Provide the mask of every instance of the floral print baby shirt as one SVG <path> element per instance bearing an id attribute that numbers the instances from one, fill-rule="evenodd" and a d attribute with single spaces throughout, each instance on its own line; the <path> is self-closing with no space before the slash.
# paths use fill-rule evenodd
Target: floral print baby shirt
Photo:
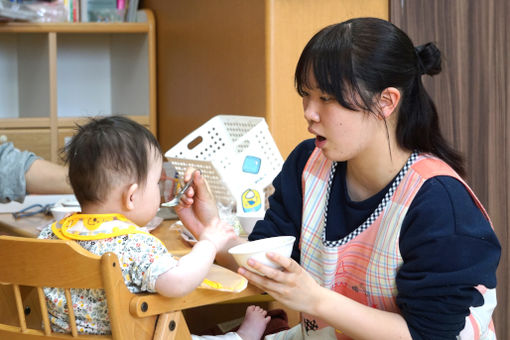
<path id="1" fill-rule="evenodd" d="M 130 292 L 134 293 L 145 292 L 155 292 L 155 285 L 157 277 L 177 265 L 177 261 L 168 251 L 162 242 L 154 236 L 141 231 L 141 229 L 119 215 L 121 219 L 109 219 L 106 228 L 117 231 L 123 227 L 129 227 L 130 232 L 116 236 L 109 236 L 103 233 L 99 239 L 85 240 L 75 240 L 79 245 L 90 252 L 99 255 L 109 252 L 115 253 L 119 259 L 125 283 Z M 97 289 L 71 289 L 72 302 L 76 320 L 78 332 L 86 334 L 107 334 L 111 333 L 105 294 L 103 290 Z M 44 288 L 50 320 L 54 332 L 70 333 L 70 328 L 68 323 L 67 306 L 63 290 L 54 288 Z M 38 238 L 43 239 L 58 239 L 51 225 L 43 229 Z M 79 219 L 75 226 L 79 230 L 84 227 L 84 221 Z M 105 225 L 101 225 L 97 230 L 105 231 Z M 74 218 L 86 215 L 74 214 Z M 120 234 L 113 231 L 111 235 Z M 85 234 L 81 230 L 78 234 Z"/>

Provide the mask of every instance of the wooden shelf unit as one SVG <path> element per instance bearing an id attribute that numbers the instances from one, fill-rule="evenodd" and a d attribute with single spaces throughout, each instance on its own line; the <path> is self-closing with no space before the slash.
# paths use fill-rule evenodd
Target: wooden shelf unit
<path id="1" fill-rule="evenodd" d="M 30 150 L 51 161 L 59 162 L 58 151 L 68 136 L 72 136 L 75 123 L 84 122 L 87 117 L 101 115 L 123 114 L 146 126 L 156 135 L 156 83 L 155 22 L 153 14 L 149 9 L 138 12 L 138 23 L 9 23 L 0 25 L 0 93 L 0 135 L 5 135 L 17 148 Z"/>

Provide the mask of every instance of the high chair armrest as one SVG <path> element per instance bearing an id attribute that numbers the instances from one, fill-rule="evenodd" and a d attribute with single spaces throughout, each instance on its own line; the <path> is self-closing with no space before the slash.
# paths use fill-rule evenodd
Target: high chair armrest
<path id="1" fill-rule="evenodd" d="M 176 298 L 165 297 L 158 294 L 138 294 L 131 298 L 129 308 L 131 315 L 138 317 L 145 317 L 153 315 L 157 315 L 168 312 L 184 310 L 195 307 L 218 303 L 234 300 L 247 297 L 261 295 L 263 291 L 249 284 L 246 289 L 239 293 L 231 292 L 224 292 L 215 290 L 203 289 L 196 289 L 188 295 L 182 297 Z"/>

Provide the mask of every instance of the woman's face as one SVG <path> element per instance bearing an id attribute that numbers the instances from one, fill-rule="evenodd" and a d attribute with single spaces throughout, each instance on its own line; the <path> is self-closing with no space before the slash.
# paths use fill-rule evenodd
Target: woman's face
<path id="1" fill-rule="evenodd" d="M 373 114 L 360 111 L 353 111 L 340 105 L 334 96 L 323 92 L 317 88 L 315 79 L 312 74 L 311 81 L 311 88 L 304 88 L 303 102 L 304 116 L 308 124 L 308 131 L 317 137 L 315 141 L 317 147 L 321 149 L 325 156 L 329 159 L 335 161 L 345 161 L 354 159 L 358 156 L 365 150 L 374 146 L 374 135 L 380 133 L 380 120 Z"/>

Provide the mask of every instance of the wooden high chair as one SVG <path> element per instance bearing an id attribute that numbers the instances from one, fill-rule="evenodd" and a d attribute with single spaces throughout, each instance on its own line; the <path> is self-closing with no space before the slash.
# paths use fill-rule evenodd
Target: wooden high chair
<path id="1" fill-rule="evenodd" d="M 47 240 L 7 236 L 0 236 L 0 339 L 18 340 L 33 339 L 121 339 L 125 340 L 164 339 L 191 339 L 190 333 L 182 313 L 184 309 L 260 294 L 260 290 L 250 286 L 240 293 L 233 293 L 202 289 L 198 289 L 181 298 L 169 298 L 156 294 L 131 294 L 125 285 L 116 254 L 106 253 L 102 256 L 95 255 L 82 248 L 73 241 Z M 84 335 L 78 334 L 71 302 L 70 288 L 104 289 L 106 294 L 111 326 L 112 335 Z M 64 288 L 69 311 L 69 317 L 72 334 L 52 333 L 48 316 L 43 287 Z"/>

